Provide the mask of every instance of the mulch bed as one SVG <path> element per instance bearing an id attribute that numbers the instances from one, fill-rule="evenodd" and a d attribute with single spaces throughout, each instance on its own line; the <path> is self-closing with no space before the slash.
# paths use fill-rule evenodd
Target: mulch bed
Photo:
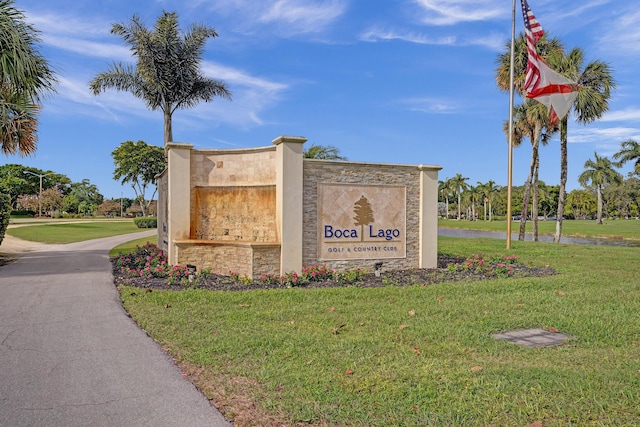
<path id="1" fill-rule="evenodd" d="M 330 280 L 319 282 L 312 282 L 295 287 L 308 289 L 352 286 L 365 288 L 386 286 L 431 285 L 443 282 L 469 282 L 499 278 L 496 274 L 491 272 L 466 270 L 452 271 L 447 266 L 453 263 L 461 264 L 466 258 L 443 254 L 438 255 L 438 267 L 429 269 L 414 269 L 385 271 L 378 277 L 371 273 L 361 275 L 357 282 L 346 284 Z M 148 289 L 163 290 L 182 290 L 192 288 L 223 291 L 242 291 L 262 289 L 284 289 L 290 286 L 279 284 L 251 283 L 242 283 L 228 276 L 212 274 L 211 277 L 189 286 L 169 285 L 166 278 L 155 278 L 129 277 L 114 268 L 113 272 L 116 286 L 130 286 Z M 552 267 L 531 267 L 520 264 L 511 265 L 513 278 L 530 277 L 544 277 L 558 274 Z"/>

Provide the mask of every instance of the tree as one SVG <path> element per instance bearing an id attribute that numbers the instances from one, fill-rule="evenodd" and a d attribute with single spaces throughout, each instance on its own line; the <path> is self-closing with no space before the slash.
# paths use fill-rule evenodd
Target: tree
<path id="1" fill-rule="evenodd" d="M 448 178 L 444 181 L 439 181 L 438 186 L 444 200 L 446 207 L 446 219 L 449 220 L 449 197 L 454 195 L 454 190 L 452 182 L 450 178 Z"/>
<path id="2" fill-rule="evenodd" d="M 489 221 L 492 221 L 492 202 L 496 193 L 498 193 L 500 189 L 493 180 L 490 180 L 486 183 L 478 182 L 478 186 L 476 187 L 480 193 L 483 201 L 484 207 L 484 219 L 486 222 L 487 216 L 487 203 L 488 207 Z"/>
<path id="3" fill-rule="evenodd" d="M 1 245 L 5 235 L 5 232 L 9 224 L 11 211 L 11 200 L 9 195 L 0 193 L 0 245 Z"/>
<path id="4" fill-rule="evenodd" d="M 42 207 L 44 211 L 49 212 L 49 215 L 52 215 L 54 211 L 62 210 L 63 204 L 63 196 L 60 190 L 56 188 L 50 188 L 43 191 L 42 194 Z"/>
<path id="5" fill-rule="evenodd" d="M 597 205 L 597 203 L 591 191 L 585 190 L 577 190 L 577 189 L 570 192 L 567 196 L 566 204 L 572 211 L 574 219 L 585 219 L 592 214 Z"/>
<path id="6" fill-rule="evenodd" d="M 595 60 L 584 66 L 584 53 L 580 48 L 575 48 L 567 55 L 558 55 L 550 56 L 550 66 L 577 83 L 577 96 L 572 107 L 577 123 L 588 124 L 600 118 L 609 108 L 608 101 L 611 95 L 611 91 L 615 88 L 615 83 L 610 66 L 604 62 Z M 568 139 L 567 135 L 568 127 L 568 115 L 562 119 L 560 126 L 561 168 L 556 228 L 554 236 L 554 242 L 560 242 L 566 192 L 566 184 L 568 172 Z"/>
<path id="7" fill-rule="evenodd" d="M 532 147 L 530 170 L 525 185 L 519 233 L 519 240 L 524 240 L 531 190 L 533 189 L 532 219 L 534 240 L 538 239 L 537 217 L 538 199 L 539 144 L 546 144 L 552 134 L 558 131 L 558 127 L 549 122 L 549 113 L 543 105 L 527 98 L 523 104 L 514 108 L 513 145 L 518 147 L 524 137 L 529 137 Z M 514 59 L 514 87 L 524 99 L 526 95 L 524 87 L 528 57 L 527 46 L 525 36 L 521 33 L 514 43 L 515 54 Z M 505 51 L 497 58 L 496 80 L 498 87 L 503 91 L 510 91 L 511 49 L 511 42 L 507 42 Z M 549 39 L 545 36 L 537 42 L 536 50 L 543 57 L 553 54 L 560 55 L 563 51 L 562 45 L 557 38 Z M 505 121 L 504 130 L 508 137 L 509 122 Z M 543 135 L 543 129 L 547 130 Z"/>
<path id="8" fill-rule="evenodd" d="M 538 241 L 538 218 L 539 193 L 538 189 L 539 163 L 539 146 L 541 142 L 545 146 L 553 134 L 557 132 L 558 127 L 549 122 L 549 113 L 544 105 L 528 98 L 524 103 L 514 108 L 514 119 L 515 117 L 513 141 L 515 146 L 519 146 L 523 137 L 528 137 L 532 146 L 532 152 L 529 173 L 525 185 L 518 240 L 524 240 L 527 218 L 529 215 L 529 205 L 531 198 L 531 194 L 533 191 L 533 201 L 530 215 L 531 215 L 533 227 L 533 240 Z M 505 133 L 508 133 L 508 120 L 504 126 Z"/>
<path id="9" fill-rule="evenodd" d="M 173 141 L 172 122 L 173 113 L 178 109 L 195 107 L 200 101 L 210 102 L 216 97 L 231 99 L 231 94 L 224 82 L 203 76 L 200 71 L 201 59 L 207 39 L 218 37 L 216 31 L 211 27 L 193 24 L 186 33 L 180 32 L 177 13 L 163 12 L 152 29 L 146 28 L 139 16 L 134 15 L 129 24 L 113 24 L 111 33 L 121 37 L 136 58 L 136 67 L 119 63 L 114 64 L 108 71 L 98 74 L 89 84 L 93 94 L 97 95 L 109 88 L 129 92 L 146 102 L 148 108 L 155 111 L 160 108 L 164 116 L 164 146 Z"/>
<path id="10" fill-rule="evenodd" d="M 157 192 L 157 186 L 150 199 L 146 200 L 146 192 L 149 185 L 155 182 L 155 176 L 162 172 L 165 166 L 164 159 L 164 152 L 162 148 L 150 145 L 143 141 L 125 141 L 111 153 L 116 167 L 114 174 L 114 180 L 121 180 L 121 184 L 130 183 L 141 206 L 142 214 L 146 216 L 148 207 Z"/>
<path id="11" fill-rule="evenodd" d="M 80 182 L 72 183 L 70 187 L 69 194 L 76 197 L 79 203 L 86 202 L 90 205 L 99 205 L 104 201 L 104 196 L 100 194 L 98 188 L 95 184 L 91 184 L 89 179 L 84 179 Z"/>
<path id="12" fill-rule="evenodd" d="M 622 174 L 613 169 L 612 161 L 605 157 L 599 157 L 597 153 L 594 152 L 595 160 L 588 159 L 584 164 L 585 171 L 579 176 L 578 180 L 581 185 L 586 186 L 590 182 L 596 188 L 597 196 L 597 224 L 602 224 L 602 211 L 603 201 L 602 194 L 603 188 L 611 184 L 621 184 L 623 180 Z"/>
<path id="13" fill-rule="evenodd" d="M 634 162 L 634 170 L 636 174 L 640 175 L 640 144 L 634 140 L 630 139 L 621 143 L 621 147 L 620 151 L 614 154 L 613 158 L 619 161 L 615 164 L 617 167 L 621 167 L 628 162 Z"/>
<path id="14" fill-rule="evenodd" d="M 39 108 L 38 104 L 43 96 L 54 91 L 56 79 L 45 58 L 38 52 L 36 45 L 39 41 L 39 32 L 27 23 L 24 13 L 13 6 L 13 0 L 0 0 L 0 143 L 2 152 L 7 155 L 13 154 L 28 155 L 36 152 L 37 134 L 37 115 Z"/>
<path id="15" fill-rule="evenodd" d="M 111 216 L 120 215 L 121 211 L 124 208 L 119 199 L 113 199 L 109 200 L 105 200 L 99 205 L 97 209 L 97 213 L 101 213 L 107 216 Z"/>
<path id="16" fill-rule="evenodd" d="M 78 212 L 79 214 L 79 206 L 80 202 L 76 196 L 74 195 L 66 195 L 63 199 L 62 204 L 62 208 L 64 212 L 77 214 Z"/>
<path id="17" fill-rule="evenodd" d="M 466 190 L 464 192 L 464 199 L 467 204 L 467 219 L 473 222 L 476 218 L 476 213 L 475 206 L 476 208 L 476 203 L 482 199 L 482 193 L 478 187 L 471 186 L 467 186 Z"/>
<path id="18" fill-rule="evenodd" d="M 462 192 L 468 188 L 468 184 L 465 182 L 470 178 L 464 177 L 458 173 L 451 179 L 451 184 L 453 189 L 453 193 L 457 196 L 458 204 L 458 215 L 457 220 L 461 220 L 461 198 Z"/>
<path id="19" fill-rule="evenodd" d="M 303 158 L 315 159 L 330 160 L 347 160 L 347 158 L 340 155 L 339 149 L 331 145 L 327 146 L 313 144 L 303 151 Z"/>

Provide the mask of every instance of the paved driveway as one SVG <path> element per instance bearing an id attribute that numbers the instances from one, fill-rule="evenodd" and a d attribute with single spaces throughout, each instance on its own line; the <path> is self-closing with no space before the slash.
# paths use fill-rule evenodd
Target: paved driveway
<path id="1" fill-rule="evenodd" d="M 0 426 L 229 426 L 222 416 L 192 384 L 184 379 L 170 357 L 133 322 L 124 311 L 113 283 L 108 253 L 109 249 L 120 243 L 144 236 L 144 232 L 71 244 L 41 246 L 21 255 L 17 261 L 0 268 Z"/>

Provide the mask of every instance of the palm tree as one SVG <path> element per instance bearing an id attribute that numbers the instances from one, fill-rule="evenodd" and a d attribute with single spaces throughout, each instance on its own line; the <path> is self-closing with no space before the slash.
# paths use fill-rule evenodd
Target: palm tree
<path id="1" fill-rule="evenodd" d="M 485 199 L 488 203 L 489 213 L 489 221 L 492 222 L 492 210 L 493 212 L 492 204 L 494 196 L 500 192 L 501 187 L 496 184 L 493 180 L 489 180 L 488 182 L 484 184 L 485 195 Z"/>
<path id="2" fill-rule="evenodd" d="M 129 24 L 113 24 L 111 33 L 120 36 L 126 45 L 130 46 L 133 55 L 137 58 L 136 67 L 119 63 L 114 64 L 108 71 L 98 74 L 89 84 L 94 96 L 110 88 L 120 91 L 127 91 L 146 102 L 147 106 L 152 110 L 160 109 L 164 115 L 164 146 L 173 141 L 172 122 L 172 115 L 178 109 L 194 107 L 201 101 L 210 102 L 216 97 L 230 99 L 231 95 L 224 82 L 203 76 L 200 72 L 201 57 L 204 51 L 204 46 L 208 38 L 214 38 L 218 36 L 213 28 L 202 25 L 192 25 L 189 31 L 183 34 L 178 28 L 178 17 L 176 13 L 163 12 L 152 29 L 146 28 L 138 16 L 134 15 Z"/>
<path id="3" fill-rule="evenodd" d="M 470 221 L 474 221 L 476 218 L 476 210 L 475 212 L 476 203 L 482 199 L 482 194 L 481 190 L 478 185 L 477 187 L 472 186 L 468 186 L 464 193 L 464 201 L 468 204 L 467 211 L 467 217 Z"/>
<path id="4" fill-rule="evenodd" d="M 464 177 L 459 173 L 451 179 L 451 185 L 453 189 L 453 194 L 457 196 L 458 204 L 458 213 L 457 220 L 461 220 L 461 196 L 462 192 L 468 188 L 468 184 L 465 182 L 470 178 Z"/>
<path id="5" fill-rule="evenodd" d="M 37 132 L 37 115 L 42 97 L 54 91 L 56 79 L 47 61 L 36 49 L 36 45 L 39 41 L 39 32 L 26 22 L 26 18 L 23 12 L 13 7 L 13 0 L 1 0 L 0 5 L 0 148 L 4 154 L 15 154 L 28 155 L 36 152 Z"/>
<path id="6" fill-rule="evenodd" d="M 614 154 L 613 158 L 619 161 L 614 165 L 618 167 L 622 167 L 626 163 L 631 161 L 635 162 L 635 173 L 640 175 L 640 144 L 634 140 L 630 139 L 621 143 L 621 147 L 620 151 Z"/>
<path id="7" fill-rule="evenodd" d="M 575 48 L 567 55 L 555 55 L 550 57 L 550 66 L 577 83 L 577 96 L 572 107 L 578 123 L 587 124 L 599 119 L 609 108 L 608 101 L 615 86 L 615 82 L 612 76 L 612 71 L 609 65 L 601 61 L 595 60 L 584 66 L 584 53 L 580 48 Z M 566 185 L 568 170 L 567 139 L 568 115 L 562 121 L 560 125 L 561 168 L 556 229 L 554 236 L 554 242 L 560 242 L 566 192 Z"/>
<path id="8" fill-rule="evenodd" d="M 557 131 L 557 127 L 549 122 L 549 113 L 544 105 L 531 99 L 526 99 L 524 103 L 514 108 L 514 134 L 512 139 L 515 146 L 520 145 L 524 136 L 528 137 L 532 146 L 532 151 L 529 174 L 525 183 L 522 212 L 519 233 L 519 240 L 524 241 L 527 218 L 529 215 L 529 207 L 532 189 L 533 189 L 533 199 L 531 213 L 533 228 L 534 240 L 538 240 L 537 229 L 538 205 L 538 201 L 539 151 L 539 146 L 541 142 L 545 146 L 553 134 Z M 503 128 L 508 137 L 508 121 L 505 121 Z"/>
<path id="9" fill-rule="evenodd" d="M 593 210 L 594 205 L 597 206 L 597 203 L 595 199 L 592 192 L 587 190 L 572 190 L 567 196 L 566 204 L 569 208 L 573 210 L 573 214 L 576 219 L 582 218 L 586 218 Z"/>
<path id="10" fill-rule="evenodd" d="M 597 153 L 594 152 L 595 160 L 588 159 L 584 166 L 585 170 L 578 178 L 579 183 L 585 187 L 589 182 L 596 187 L 597 197 L 597 224 L 602 224 L 602 209 L 603 203 L 602 192 L 603 188 L 611 184 L 621 184 L 623 179 L 622 175 L 614 169 L 611 160 L 606 157 L 599 157 Z"/>
<path id="11" fill-rule="evenodd" d="M 315 159 L 330 160 L 347 160 L 347 158 L 340 155 L 339 149 L 331 145 L 327 146 L 313 144 L 303 151 L 303 158 Z"/>
<path id="12" fill-rule="evenodd" d="M 446 205 L 446 219 L 449 220 L 449 197 L 454 194 L 454 189 L 452 181 L 449 177 L 444 181 L 439 181 L 438 188 L 441 193 Z"/>
<path id="13" fill-rule="evenodd" d="M 475 188 L 478 193 L 483 204 L 483 212 L 484 210 L 483 220 L 486 221 L 487 219 L 487 202 L 488 202 L 486 186 L 485 184 L 478 181 L 476 186 Z"/>
<path id="14" fill-rule="evenodd" d="M 525 183 L 525 189 L 519 235 L 519 240 L 524 240 L 531 191 L 532 187 L 534 194 L 533 199 L 532 217 L 534 224 L 534 239 L 537 240 L 537 212 L 538 200 L 537 187 L 539 164 L 539 142 L 546 144 L 553 133 L 558 131 L 549 121 L 549 114 L 543 105 L 527 98 L 523 104 L 514 108 L 514 121 L 512 141 L 514 146 L 519 146 L 525 136 L 529 138 L 532 145 L 532 151 L 529 174 Z M 515 41 L 514 74 L 514 88 L 525 98 L 524 84 L 528 59 L 528 54 L 525 36 L 521 33 Z M 510 87 L 510 72 L 511 66 L 510 53 L 511 43 L 508 42 L 504 53 L 500 54 L 497 59 L 498 67 L 496 71 L 496 82 L 501 91 L 508 91 Z M 552 54 L 558 55 L 564 51 L 561 44 L 557 38 L 548 39 L 545 35 L 537 44 L 537 50 L 541 56 L 545 57 Z M 508 138 L 509 124 L 506 120 L 503 129 Z M 542 134 L 545 128 L 547 133 Z"/>

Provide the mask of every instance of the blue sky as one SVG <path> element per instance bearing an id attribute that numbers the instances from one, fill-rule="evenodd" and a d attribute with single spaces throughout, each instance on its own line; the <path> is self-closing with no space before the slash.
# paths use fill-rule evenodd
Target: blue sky
<path id="1" fill-rule="evenodd" d="M 32 157 L 2 156 L 0 163 L 17 163 L 65 174 L 75 182 L 88 178 L 107 198 L 134 195 L 130 187 L 113 180 L 112 151 L 126 139 L 162 146 L 162 112 L 147 110 L 143 102 L 126 93 L 111 91 L 96 97 L 88 90 L 88 82 L 115 61 L 134 62 L 128 49 L 110 31 L 112 23 L 126 23 L 137 13 L 150 27 L 163 10 L 177 12 L 183 29 L 195 21 L 215 27 L 220 37 L 207 42 L 203 65 L 204 74 L 224 80 L 233 94 L 233 101 L 219 99 L 188 110 L 178 110 L 173 117 L 174 141 L 192 143 L 197 148 L 236 148 L 266 146 L 279 135 L 305 136 L 311 143 L 336 146 L 348 160 L 408 164 L 436 164 L 442 166 L 440 180 L 461 173 L 473 185 L 490 180 L 507 185 L 507 142 L 501 126 L 508 117 L 508 94 L 498 91 L 495 82 L 496 59 L 511 36 L 511 1 L 507 0 L 185 0 L 16 0 L 15 4 L 41 33 L 41 52 L 49 59 L 59 78 L 58 92 L 47 99 L 40 117 L 38 151 Z M 635 3 L 618 0 L 529 0 L 531 8 L 547 33 L 560 38 L 567 49 L 581 47 L 588 61 L 599 59 L 612 65 L 617 85 L 604 118 L 587 126 L 569 121 L 569 190 L 579 187 L 577 180 L 585 161 L 595 153 L 610 157 L 627 138 L 640 139 L 640 91 L 637 74 L 640 56 L 640 10 Z M 540 178 L 548 184 L 559 184 L 559 147 L 557 138 L 541 150 Z M 527 175 L 530 156 L 529 142 L 514 151 L 513 185 L 522 185 Z M 516 14 L 516 33 L 523 30 L 519 3 Z M 620 172 L 631 172 L 630 165 Z"/>

